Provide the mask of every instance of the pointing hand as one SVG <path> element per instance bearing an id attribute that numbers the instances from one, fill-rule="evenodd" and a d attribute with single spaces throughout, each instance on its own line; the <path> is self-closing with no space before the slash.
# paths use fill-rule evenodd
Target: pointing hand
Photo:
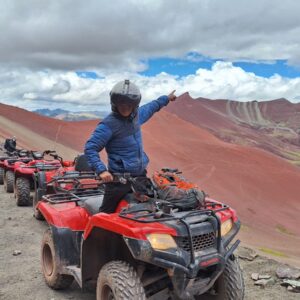
<path id="1" fill-rule="evenodd" d="M 175 101 L 177 97 L 175 94 L 175 91 L 177 90 L 173 90 L 168 96 L 169 101 Z"/>

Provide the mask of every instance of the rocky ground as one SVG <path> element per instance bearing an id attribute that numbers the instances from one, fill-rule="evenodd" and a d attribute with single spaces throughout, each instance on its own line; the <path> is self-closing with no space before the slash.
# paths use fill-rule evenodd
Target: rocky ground
<path id="1" fill-rule="evenodd" d="M 3 186 L 0 186 L 0 267 L 0 299 L 7 300 L 36 300 L 51 300 L 78 299 L 90 300 L 95 299 L 95 293 L 91 291 L 82 292 L 79 287 L 75 284 L 69 289 L 65 291 L 56 292 L 47 287 L 42 277 L 40 263 L 40 243 L 42 235 L 47 227 L 46 223 L 35 220 L 32 215 L 32 208 L 28 207 L 17 207 L 13 196 L 3 192 Z M 281 264 L 278 262 L 259 256 L 254 258 L 255 254 L 250 250 L 244 249 L 239 250 L 241 264 L 243 269 L 246 288 L 245 300 L 261 299 L 268 300 L 288 300 L 299 299 L 299 293 L 295 293 L 287 290 L 287 288 L 280 285 L 282 281 L 276 275 L 276 270 Z M 264 288 L 254 284 L 253 273 L 261 275 L 270 275 L 271 279 Z"/>

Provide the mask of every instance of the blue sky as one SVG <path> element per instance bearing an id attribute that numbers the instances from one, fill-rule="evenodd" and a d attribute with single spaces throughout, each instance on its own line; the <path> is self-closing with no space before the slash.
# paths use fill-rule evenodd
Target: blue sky
<path id="1" fill-rule="evenodd" d="M 155 59 L 151 59 L 147 61 L 148 68 L 144 71 L 140 72 L 142 75 L 149 76 L 154 76 L 162 72 L 168 73 L 172 75 L 185 76 L 195 73 L 198 69 L 205 69 L 210 70 L 215 62 L 221 59 L 210 60 L 206 59 L 206 60 L 195 61 L 184 58 L 183 59 L 161 58 L 157 58 Z M 287 60 L 278 60 L 276 61 L 267 63 L 263 62 L 234 62 L 233 65 L 241 68 L 247 72 L 253 72 L 255 75 L 267 78 L 271 77 L 275 74 L 279 74 L 283 77 L 289 78 L 293 78 L 300 77 L 300 69 L 296 67 L 289 66 Z"/>

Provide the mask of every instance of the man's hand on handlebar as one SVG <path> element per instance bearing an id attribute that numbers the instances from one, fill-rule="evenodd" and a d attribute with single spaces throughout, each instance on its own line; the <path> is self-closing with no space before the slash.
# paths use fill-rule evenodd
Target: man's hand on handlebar
<path id="1" fill-rule="evenodd" d="M 113 176 L 110 172 L 106 171 L 105 171 L 100 174 L 99 175 L 100 179 L 105 183 L 112 182 L 114 180 Z"/>

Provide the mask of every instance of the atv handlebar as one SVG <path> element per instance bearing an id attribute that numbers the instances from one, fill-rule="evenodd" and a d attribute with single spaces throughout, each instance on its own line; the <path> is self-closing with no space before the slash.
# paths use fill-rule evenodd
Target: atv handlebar
<path id="1" fill-rule="evenodd" d="M 56 154 L 56 151 L 54 150 L 45 150 L 43 153 L 43 157 L 45 155 Z"/>

